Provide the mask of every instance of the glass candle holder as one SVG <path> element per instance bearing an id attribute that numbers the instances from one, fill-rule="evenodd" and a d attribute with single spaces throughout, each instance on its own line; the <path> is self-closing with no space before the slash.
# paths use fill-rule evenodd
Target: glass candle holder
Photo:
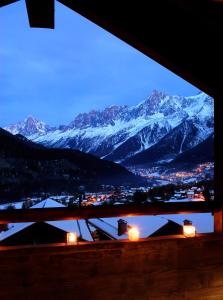
<path id="1" fill-rule="evenodd" d="M 132 227 L 132 228 L 128 230 L 128 237 L 129 241 L 138 241 L 139 239 L 139 231 L 136 227 Z"/>
<path id="2" fill-rule="evenodd" d="M 70 245 L 76 245 L 77 243 L 77 233 L 75 232 L 68 232 L 67 235 L 67 244 Z"/>

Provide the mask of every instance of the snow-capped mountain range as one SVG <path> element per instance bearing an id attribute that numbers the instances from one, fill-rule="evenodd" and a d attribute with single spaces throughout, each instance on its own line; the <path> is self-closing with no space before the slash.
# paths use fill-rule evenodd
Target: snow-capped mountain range
<path id="1" fill-rule="evenodd" d="M 96 155 L 96 156 L 124 164 L 145 151 L 152 149 L 157 145 L 156 151 L 160 151 L 164 144 L 168 145 L 166 153 L 162 148 L 162 155 L 158 156 L 157 161 L 165 160 L 170 161 L 183 152 L 194 147 L 206 139 L 213 134 L 214 122 L 214 110 L 213 99 L 204 93 L 189 97 L 177 96 L 171 96 L 161 92 L 153 91 L 151 95 L 144 101 L 135 106 L 111 106 L 101 111 L 97 111 L 93 110 L 88 113 L 80 113 L 69 125 L 61 125 L 56 128 L 51 127 L 40 121 L 30 116 L 22 122 L 3 128 L 14 134 L 22 134 L 33 141 L 49 147 L 70 148 L 76 149 Z"/>

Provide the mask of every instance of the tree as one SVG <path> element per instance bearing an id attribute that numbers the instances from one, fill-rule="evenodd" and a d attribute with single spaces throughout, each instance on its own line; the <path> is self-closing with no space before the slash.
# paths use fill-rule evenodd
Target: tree
<path id="1" fill-rule="evenodd" d="M 205 201 L 210 201 L 211 199 L 211 197 L 210 192 L 208 187 L 205 187 L 203 191 L 203 195 L 205 199 Z"/>
<path id="2" fill-rule="evenodd" d="M 139 203 L 146 202 L 148 198 L 148 193 L 139 191 L 136 191 L 133 196 L 133 198 L 134 202 L 135 202 Z"/>
<path id="3" fill-rule="evenodd" d="M 0 234 L 2 231 L 6 231 L 10 228 L 8 228 L 8 224 L 0 224 Z"/>
<path id="4" fill-rule="evenodd" d="M 9 204 L 6 209 L 8 210 L 12 210 L 15 209 L 15 206 L 11 204 Z"/>

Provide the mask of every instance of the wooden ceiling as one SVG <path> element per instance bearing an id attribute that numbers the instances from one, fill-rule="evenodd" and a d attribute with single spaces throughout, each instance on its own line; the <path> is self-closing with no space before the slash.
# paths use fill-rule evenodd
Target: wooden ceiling
<path id="1" fill-rule="evenodd" d="M 223 5 L 222 1 L 216 0 L 140 0 L 136 1 L 124 0 L 58 0 L 58 1 L 102 27 L 172 71 L 212 96 L 217 96 L 222 95 L 223 77 L 221 74 L 223 70 L 223 48 L 222 44 L 223 34 Z M 54 28 L 54 0 L 26 0 L 27 10 L 31 27 Z M 8 0 L 0 0 L 0 6 L 15 2 Z M 75 33 L 78 28 L 73 28 L 73 35 L 69 37 L 75 40 Z"/>

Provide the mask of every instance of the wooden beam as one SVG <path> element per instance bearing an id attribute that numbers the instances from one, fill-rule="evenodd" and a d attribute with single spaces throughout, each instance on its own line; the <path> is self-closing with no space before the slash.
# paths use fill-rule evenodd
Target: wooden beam
<path id="1" fill-rule="evenodd" d="M 221 73 L 222 59 L 222 53 L 223 49 L 219 39 L 223 32 L 221 10 L 216 8 L 212 1 L 192 0 L 172 0 L 164 1 L 162 0 L 150 1 L 143 0 L 138 2 L 124 0 L 120 1 L 108 0 L 57 0 L 61 3 L 90 20 L 129 44 L 140 51 L 207 93 L 213 97 L 217 87 L 222 87 L 221 78 L 216 74 Z M 154 26 L 157 22 L 157 16 L 159 19 L 159 26 Z M 200 41 L 205 41 L 205 48 Z"/>
<path id="2" fill-rule="evenodd" d="M 8 5 L 15 2 L 20 1 L 18 0 L 0 0 L 0 7 Z"/>
<path id="3" fill-rule="evenodd" d="M 41 208 L 31 209 L 0 210 L 0 224 L 14 223 L 21 222 L 39 222 L 43 221 L 66 220 L 76 220 L 80 219 L 101 218 L 113 217 L 134 216 L 151 215 L 174 214 L 206 213 L 211 212 L 218 212 L 221 208 L 217 203 L 213 202 L 183 202 L 179 203 L 157 203 L 145 205 L 122 205 L 108 206 L 73 208 L 47 208 L 39 209 Z"/>
<path id="4" fill-rule="evenodd" d="M 54 5 L 55 0 L 26 0 L 26 4 L 29 21 L 30 27 L 48 28 L 53 29 L 54 29 Z"/>

